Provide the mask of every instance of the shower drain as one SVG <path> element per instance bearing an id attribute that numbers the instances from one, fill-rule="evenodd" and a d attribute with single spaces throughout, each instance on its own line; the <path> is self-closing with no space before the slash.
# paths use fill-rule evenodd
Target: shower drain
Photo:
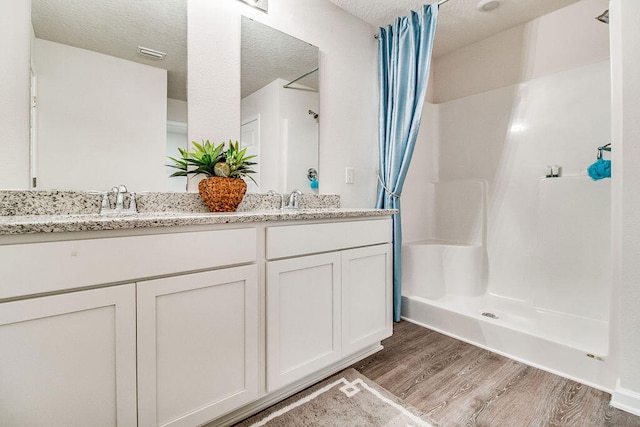
<path id="1" fill-rule="evenodd" d="M 499 319 L 499 317 L 493 313 L 489 312 L 484 312 L 483 311 L 482 316 L 487 317 L 493 319 Z"/>

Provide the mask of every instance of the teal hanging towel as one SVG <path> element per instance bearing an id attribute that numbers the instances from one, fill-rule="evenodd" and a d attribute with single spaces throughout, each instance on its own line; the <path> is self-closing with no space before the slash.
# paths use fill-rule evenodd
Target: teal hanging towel
<path id="1" fill-rule="evenodd" d="M 611 178 L 611 160 L 603 160 L 603 151 L 611 152 L 611 142 L 603 146 L 599 147 L 598 146 L 597 161 L 588 168 L 588 173 L 590 177 L 594 180 L 599 180 L 605 178 Z"/>
<path id="2" fill-rule="evenodd" d="M 611 160 L 606 160 L 599 158 L 596 162 L 589 166 L 588 171 L 589 176 L 594 180 L 599 180 L 605 178 L 611 178 Z"/>

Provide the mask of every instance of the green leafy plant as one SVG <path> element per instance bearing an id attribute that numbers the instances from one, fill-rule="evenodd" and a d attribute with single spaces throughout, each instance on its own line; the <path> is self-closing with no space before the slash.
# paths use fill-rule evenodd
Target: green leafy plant
<path id="1" fill-rule="evenodd" d="M 193 150 L 189 151 L 178 147 L 181 158 L 167 157 L 174 163 L 166 165 L 178 170 L 171 175 L 171 177 L 184 176 L 201 174 L 211 177 L 248 178 L 255 182 L 255 180 L 249 174 L 256 172 L 250 168 L 258 163 L 250 161 L 256 157 L 255 155 L 246 156 L 247 148 L 241 149 L 237 140 L 234 144 L 230 139 L 229 146 L 226 150 L 224 142 L 217 146 L 208 140 L 201 144 L 194 141 L 192 142 Z"/>
<path id="2" fill-rule="evenodd" d="M 229 177 L 233 177 L 242 178 L 247 177 L 255 182 L 249 174 L 256 172 L 250 168 L 258 163 L 249 160 L 258 156 L 254 155 L 246 156 L 247 148 L 240 150 L 238 140 L 234 144 L 230 139 L 229 143 L 229 147 L 224 154 L 226 162 L 229 168 Z"/>

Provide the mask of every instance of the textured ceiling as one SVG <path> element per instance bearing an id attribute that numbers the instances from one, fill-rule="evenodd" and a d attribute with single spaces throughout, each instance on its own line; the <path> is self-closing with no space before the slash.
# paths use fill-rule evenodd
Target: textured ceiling
<path id="1" fill-rule="evenodd" d="M 439 56 L 488 37 L 492 35 L 578 1 L 579 0 L 501 0 L 501 6 L 490 12 L 479 11 L 477 7 L 480 0 L 451 0 L 440 6 L 434 46 L 434 56 Z M 328 0 L 341 8 L 376 27 L 380 27 L 392 24 L 396 17 L 405 16 L 412 10 L 418 11 L 424 3 L 437 3 L 433 0 Z"/>
<path id="2" fill-rule="evenodd" d="M 114 56 L 168 70 L 168 97 L 176 99 L 187 100 L 187 52 L 186 31 L 187 25 L 186 0 L 32 0 L 32 19 L 36 37 Z M 452 0 L 441 6 L 433 55 L 438 56 L 573 3 L 579 0 L 501 0 L 502 6 L 491 12 L 482 12 L 477 9 L 478 0 Z M 317 53 L 301 53 L 310 45 L 273 30 L 253 28 L 243 38 L 242 60 L 245 65 L 252 63 L 253 73 L 242 73 L 242 97 L 278 77 L 290 81 L 314 68 L 313 63 L 317 64 Z M 434 3 L 434 0 L 329 0 L 346 11 L 377 27 L 393 23 L 396 17 L 407 15 L 410 10 L 419 10 L 423 3 Z M 144 58 L 135 52 L 139 45 L 168 53 L 166 59 L 162 61 Z M 299 82 L 317 89 L 318 72 Z M 288 64 L 287 70 L 279 69 L 281 64 Z M 274 62 L 275 54 L 282 55 Z"/>
<path id="3" fill-rule="evenodd" d="M 36 37 L 47 40 L 97 52 L 168 70 L 168 98 L 187 100 L 187 0 L 32 0 L 32 21 Z M 161 61 L 144 57 L 136 53 L 138 45 L 168 53 L 166 58 Z"/>
<path id="4" fill-rule="evenodd" d="M 303 41 L 243 16 L 242 23 L 241 58 L 242 64 L 241 89 L 243 98 L 278 78 L 291 81 L 318 68 L 318 48 Z M 314 72 L 296 82 L 293 86 L 301 85 L 318 90 L 318 72 Z"/>

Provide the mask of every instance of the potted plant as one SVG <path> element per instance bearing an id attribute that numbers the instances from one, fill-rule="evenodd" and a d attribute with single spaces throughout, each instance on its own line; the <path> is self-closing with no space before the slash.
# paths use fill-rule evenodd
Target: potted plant
<path id="1" fill-rule="evenodd" d="M 203 174 L 207 177 L 199 182 L 198 187 L 200 195 L 211 212 L 230 212 L 235 211 L 242 200 L 246 191 L 247 185 L 243 178 L 248 178 L 255 182 L 249 174 L 256 172 L 250 168 L 257 163 L 251 161 L 256 155 L 246 156 L 246 148 L 240 150 L 238 141 L 234 143 L 230 140 L 226 150 L 224 142 L 217 146 L 207 140 L 201 144 L 193 141 L 193 151 L 178 148 L 182 158 L 168 157 L 172 164 L 166 165 L 179 170 L 171 174 L 171 177 Z"/>

